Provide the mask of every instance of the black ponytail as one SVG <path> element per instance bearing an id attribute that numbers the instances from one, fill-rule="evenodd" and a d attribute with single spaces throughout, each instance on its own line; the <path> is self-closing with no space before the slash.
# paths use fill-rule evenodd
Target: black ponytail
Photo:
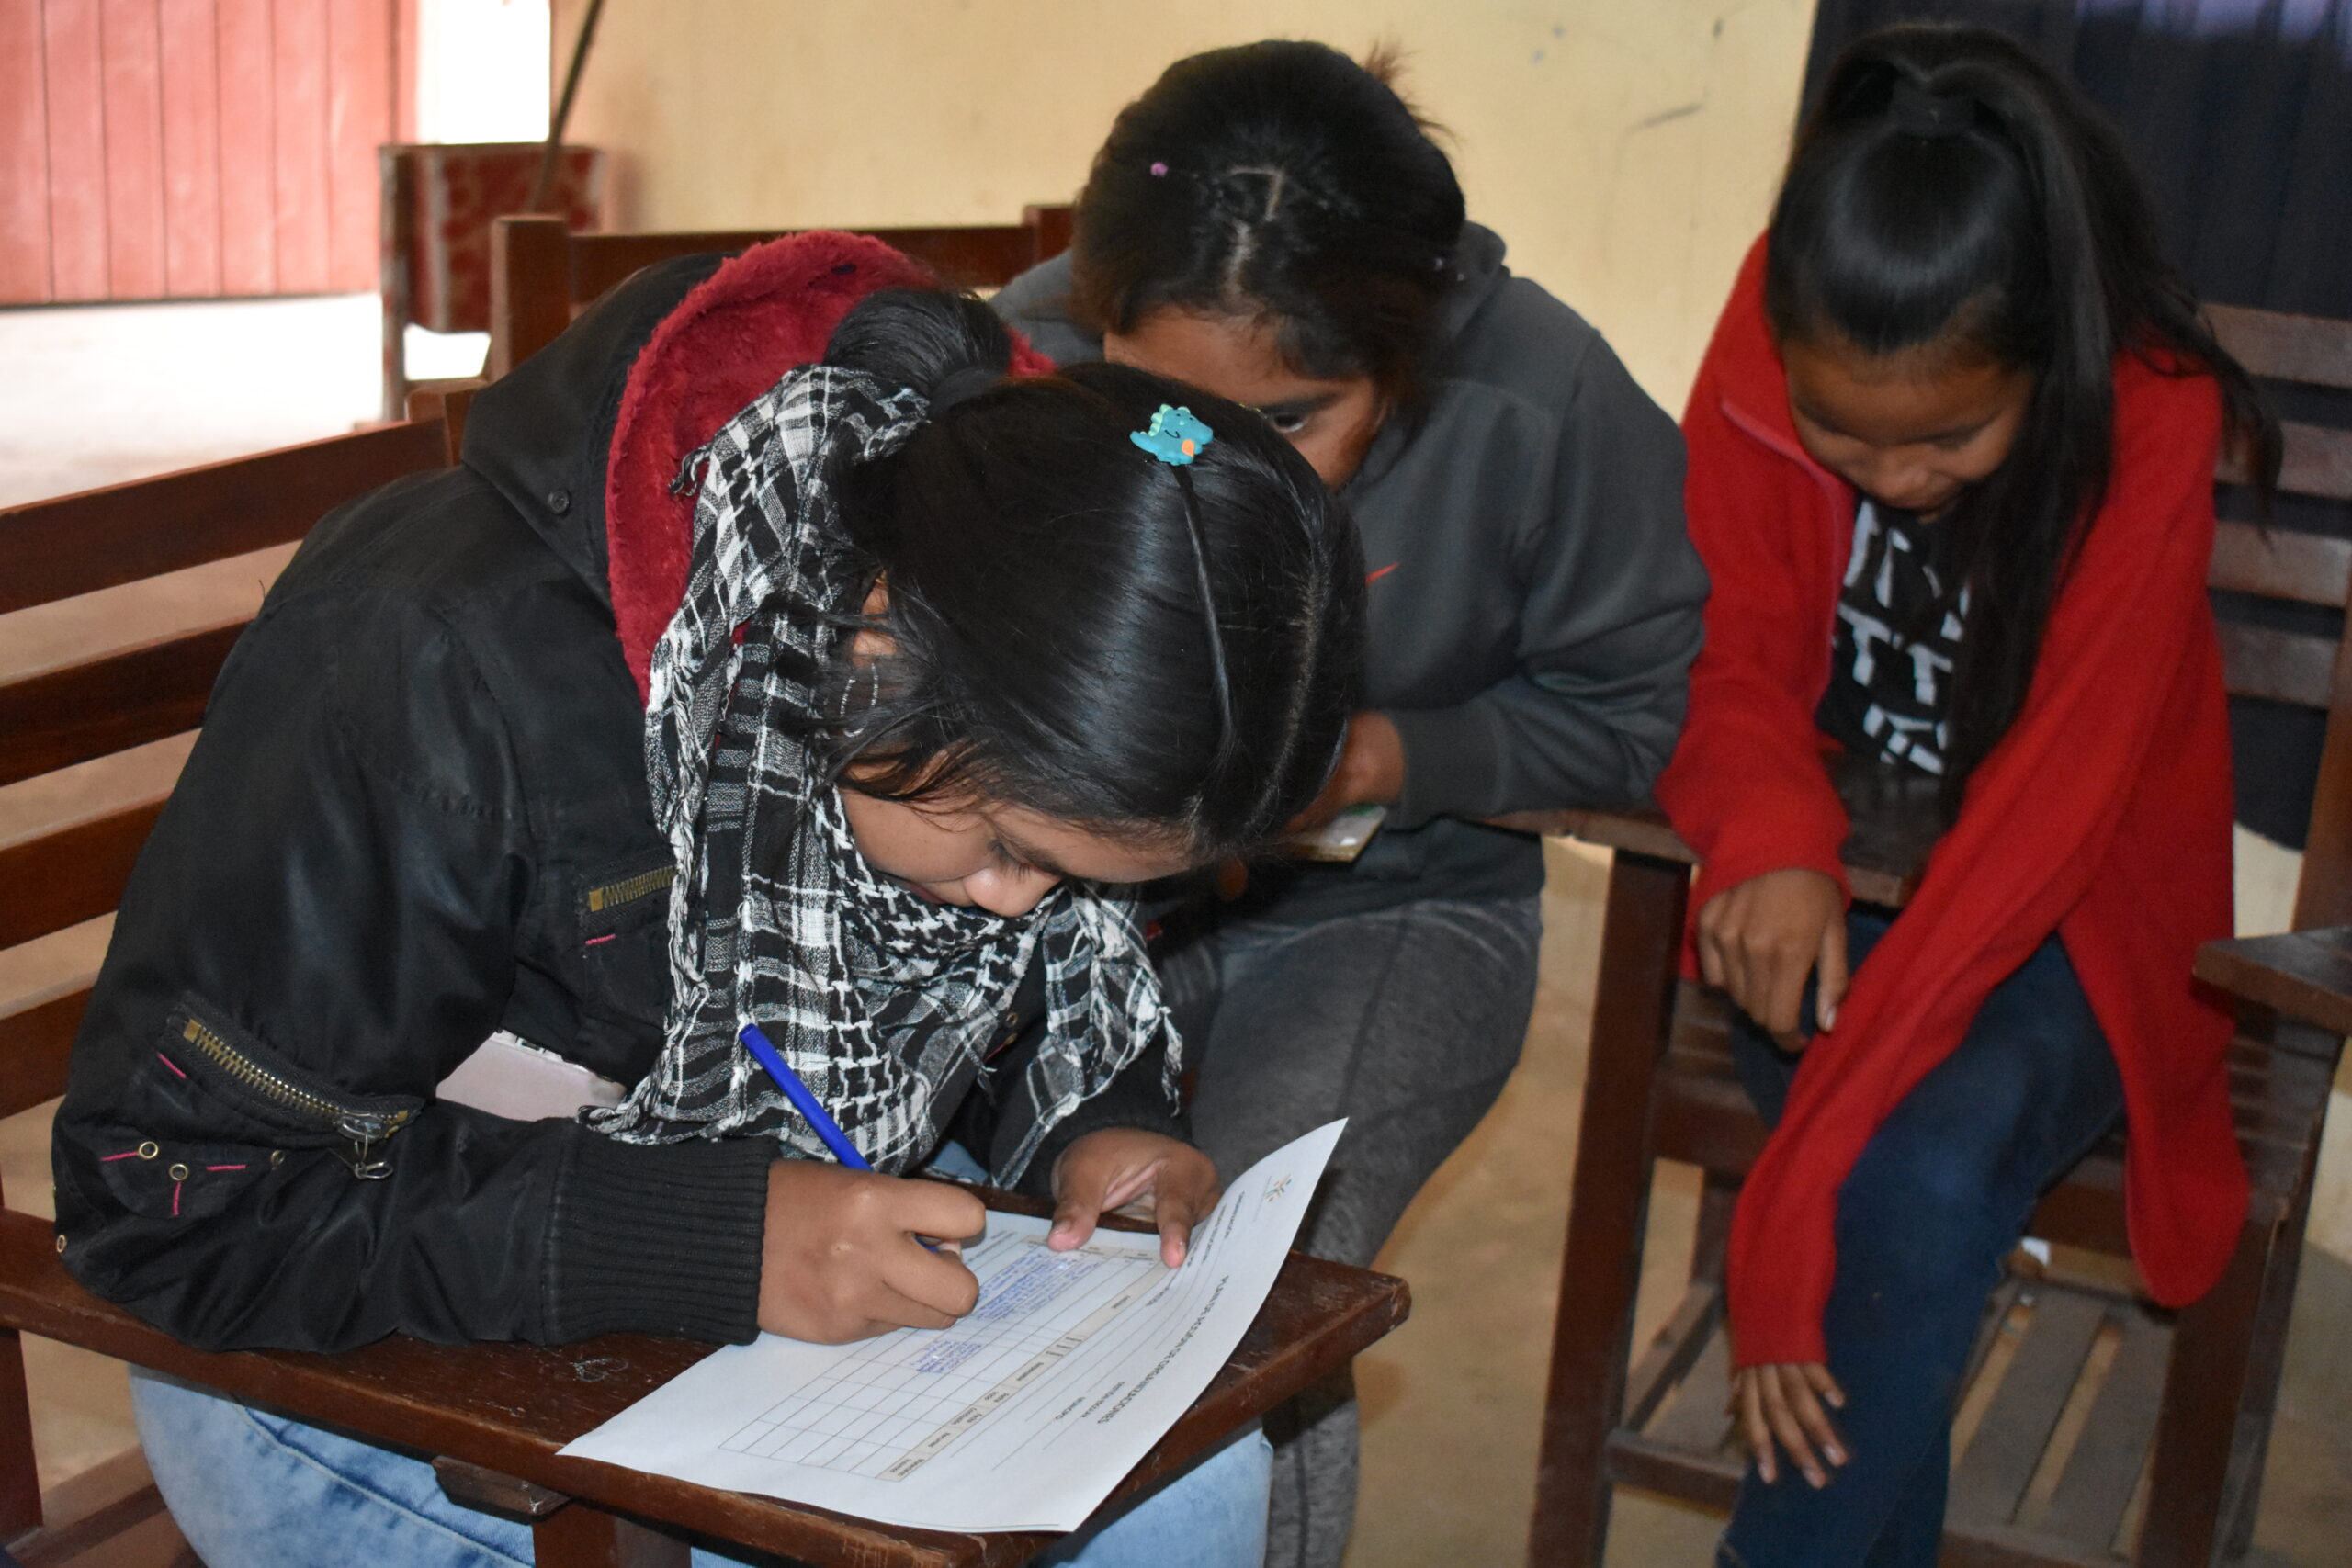
<path id="1" fill-rule="evenodd" d="M 833 749 L 836 767 L 857 761 L 859 789 L 895 799 L 987 796 L 1077 824 L 1160 838 L 1200 863 L 1258 847 L 1310 802 L 1327 779 L 1354 706 L 1364 590 L 1353 526 L 1295 449 L 1242 407 L 1127 367 L 1083 364 L 1057 376 L 1000 380 L 1006 334 L 985 306 L 943 295 L 877 295 L 859 302 L 834 334 L 827 362 L 864 369 L 949 404 L 892 454 L 834 475 L 846 532 L 865 577 L 886 581 L 888 606 L 873 623 L 893 651 L 874 664 L 828 672 L 842 725 Z M 1183 404 L 1215 434 L 1189 466 L 1171 468 L 1133 442 L 1162 404 Z"/>
<path id="2" fill-rule="evenodd" d="M 869 372 L 889 387 L 909 389 L 933 400 L 955 380 L 958 389 L 981 378 L 1002 378 L 1011 365 L 1012 345 L 1004 326 L 989 306 L 973 295 L 939 290 L 880 290 L 861 299 L 837 325 L 825 352 L 826 364 Z"/>
<path id="3" fill-rule="evenodd" d="M 2030 403 L 2009 457 L 1928 531 L 1934 562 L 1949 593 L 1970 595 L 1965 632 L 1952 684 L 1942 798 L 1955 813 L 1969 777 L 2014 722 L 2029 691 L 2052 603 L 2107 493 L 2114 451 L 2113 360 L 2130 351 L 2169 374 L 2212 376 L 2222 389 L 2231 436 L 2266 481 L 2278 468 L 2278 435 L 2245 372 L 2215 341 L 2185 284 L 2162 255 L 2154 218 L 2117 137 L 2080 94 L 2006 38 L 1982 28 L 1922 24 L 1892 28 L 1860 39 L 1838 59 L 1797 140 L 1769 233 L 1765 306 L 1777 336 L 1883 355 L 1945 344 L 2034 375 Z"/>

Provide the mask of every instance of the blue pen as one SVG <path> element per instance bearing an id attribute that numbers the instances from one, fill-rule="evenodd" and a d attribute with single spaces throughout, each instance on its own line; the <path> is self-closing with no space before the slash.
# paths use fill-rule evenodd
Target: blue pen
<path id="1" fill-rule="evenodd" d="M 843 1167 L 871 1172 L 872 1167 L 756 1024 L 746 1024 L 740 1032 L 740 1038 L 789 1100 Z M 937 1253 L 944 1247 L 960 1255 L 960 1243 L 937 1243 L 919 1235 L 914 1238 L 927 1249 Z"/>
<path id="2" fill-rule="evenodd" d="M 741 1040 L 842 1166 L 867 1172 L 873 1168 L 756 1024 L 746 1024 L 741 1031 Z"/>

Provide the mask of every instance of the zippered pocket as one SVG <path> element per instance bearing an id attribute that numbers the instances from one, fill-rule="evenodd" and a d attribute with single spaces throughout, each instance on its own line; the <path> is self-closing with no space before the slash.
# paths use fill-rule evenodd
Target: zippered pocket
<path id="1" fill-rule="evenodd" d="M 184 997 L 168 1016 L 163 1065 L 176 1071 L 182 1066 L 208 1089 L 226 1099 L 288 1147 L 329 1149 L 360 1179 L 381 1179 L 390 1174 L 390 1165 L 379 1151 L 423 1110 L 422 1097 L 361 1094 L 328 1083 L 287 1063 L 264 1044 L 194 998 Z"/>
<path id="2" fill-rule="evenodd" d="M 675 872 L 663 852 L 639 854 L 593 869 L 579 884 L 576 910 L 584 984 L 581 989 L 582 1047 L 594 1057 L 629 1048 L 631 1043 L 658 1038 L 669 992 L 668 912 Z"/>

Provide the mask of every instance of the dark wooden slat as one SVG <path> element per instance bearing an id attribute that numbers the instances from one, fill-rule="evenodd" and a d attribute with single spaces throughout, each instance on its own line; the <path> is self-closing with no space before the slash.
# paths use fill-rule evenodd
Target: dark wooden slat
<path id="1" fill-rule="evenodd" d="M 2221 305 L 2208 305 L 2204 311 L 2222 345 L 2256 377 L 2352 389 L 2352 321 Z"/>
<path id="2" fill-rule="evenodd" d="M 2110 1552 L 2090 1552 L 2071 1549 L 2069 1544 L 2043 1534 L 1995 1525 L 1948 1526 L 1937 1568 L 2124 1568 L 2123 1562 Z"/>
<path id="3" fill-rule="evenodd" d="M 2278 488 L 2284 492 L 2336 501 L 2352 500 L 2352 432 L 2286 421 L 2281 427 L 2283 452 Z"/>
<path id="4" fill-rule="evenodd" d="M 54 1099 L 64 1091 L 72 1043 L 89 995 L 85 985 L 0 1015 L 0 1116 L 12 1115 Z"/>
<path id="5" fill-rule="evenodd" d="M 1935 805 L 1937 779 L 1853 755 L 1830 754 L 1824 762 L 1849 814 L 1849 831 L 1841 854 L 1855 897 L 1894 908 L 1908 904 L 1944 825 Z M 1545 809 L 1507 813 L 1490 819 L 1494 825 L 1538 833 L 1572 836 L 1595 844 L 1691 864 L 1698 859 L 1655 805 L 1646 805 L 1621 809 Z"/>
<path id="6" fill-rule="evenodd" d="M 2146 1462 L 2163 1398 L 2171 1337 L 2169 1328 L 2137 1312 L 2123 1316 L 2120 1343 L 2040 1526 L 2041 1530 L 2091 1550 L 2105 1551 L 2111 1545 Z"/>
<path id="7" fill-rule="evenodd" d="M 2335 1035 L 2352 1035 L 2352 928 L 2334 928 L 2206 943 L 2199 952 L 2194 971 L 2199 979 L 2242 998 L 2317 1025 Z"/>
<path id="8" fill-rule="evenodd" d="M 215 678 L 243 628 L 243 624 L 198 632 L 0 686 L 0 784 L 12 783 L 198 728 Z"/>
<path id="9" fill-rule="evenodd" d="M 2251 696 L 2323 709 L 2330 705 L 2339 643 L 2328 638 L 2225 622 L 2218 626 L 2226 689 L 2233 695 Z"/>
<path id="10" fill-rule="evenodd" d="M 2102 1301 L 2048 1285 L 2040 1293 L 2021 1344 L 1952 1478 L 1948 1517 L 1963 1526 L 2011 1523 L 2088 1354 L 2106 1311 Z"/>
<path id="11" fill-rule="evenodd" d="M 2341 608 L 2352 595 L 2352 540 L 2282 528 L 2265 528 L 2250 524 L 2225 522 L 2218 525 L 2209 584 L 2218 590 Z"/>
<path id="12" fill-rule="evenodd" d="M 491 234 L 490 341 L 483 375 L 492 381 L 506 375 L 559 336 L 570 321 L 572 303 L 581 297 L 571 273 L 578 254 L 562 219 L 543 214 L 493 219 Z"/>
<path id="13" fill-rule="evenodd" d="M 113 910 L 137 855 L 164 804 L 161 796 L 40 838 L 0 848 L 0 887 L 11 890 L 0 902 L 0 948 L 10 947 Z"/>
<path id="14" fill-rule="evenodd" d="M 106 1542 L 110 1541 L 166 1510 L 159 1491 L 152 1483 L 74 1522 L 44 1531 L 11 1548 L 21 1568 L 62 1568 Z"/>
<path id="15" fill-rule="evenodd" d="M 1726 1409 L 1732 1368 L 1729 1325 L 1719 1323 L 1697 1353 L 1671 1406 L 1651 1425 L 1646 1437 L 1662 1447 L 1698 1457 L 1725 1450 L 1734 1437 L 1733 1420 Z"/>
<path id="16" fill-rule="evenodd" d="M 1746 1471 L 1746 1456 L 1729 1447 L 1704 1454 L 1693 1453 L 1621 1428 L 1611 1433 L 1605 1452 L 1608 1480 L 1686 1500 L 1719 1513 L 1729 1512 Z M 1539 1568 L 1532 1559 L 1529 1568 Z"/>
<path id="17" fill-rule="evenodd" d="M 1722 1291 L 1713 1282 L 1693 1283 L 1629 1376 L 1625 1426 L 1637 1429 L 1646 1426 L 1669 1391 L 1686 1375 L 1711 1338 L 1722 1315 Z"/>
<path id="18" fill-rule="evenodd" d="M 326 511 L 399 477 L 446 466 L 439 426 L 404 423 L 0 511 L 0 614 L 17 610 L 300 539 Z"/>
<path id="19" fill-rule="evenodd" d="M 1035 264 L 1037 232 L 1026 224 L 956 227 L 855 229 L 851 231 L 871 235 L 923 263 L 950 286 L 998 287 Z M 570 236 L 570 304 L 592 300 L 643 266 L 682 255 L 737 253 L 796 231 L 775 229 L 670 233 L 585 234 Z"/>
<path id="20" fill-rule="evenodd" d="M 632 1520 L 577 1502 L 533 1523 L 534 1561 L 537 1568 L 687 1568 L 691 1549 L 684 1540 L 660 1534 Z"/>
<path id="21" fill-rule="evenodd" d="M 350 1427 L 429 1454 L 447 1454 L 567 1495 L 597 1509 L 680 1525 L 760 1551 L 850 1568 L 1003 1568 L 1025 1562 L 1050 1539 L 1035 1534 L 952 1535 L 885 1527 L 746 1494 L 724 1492 L 589 1461 L 558 1458 L 557 1450 L 705 1358 L 711 1347 L 645 1335 L 614 1335 L 556 1349 L 513 1344 L 437 1346 L 398 1336 L 335 1356 L 272 1351 L 213 1354 L 192 1349 L 85 1292 L 61 1267 L 49 1221 L 0 1212 L 0 1324 L 180 1376 L 307 1418 Z M 1409 1298 L 1403 1280 L 1293 1254 L 1240 1346 L 1204 1394 L 1121 1484 L 1122 1496 L 1181 1467 L 1233 1428 L 1331 1372 L 1406 1317 Z M 594 1382 L 578 1378 L 573 1363 L 593 1357 L 618 1369 Z M 992 1205 L 1030 1213 L 1045 1206 L 991 1193 Z"/>

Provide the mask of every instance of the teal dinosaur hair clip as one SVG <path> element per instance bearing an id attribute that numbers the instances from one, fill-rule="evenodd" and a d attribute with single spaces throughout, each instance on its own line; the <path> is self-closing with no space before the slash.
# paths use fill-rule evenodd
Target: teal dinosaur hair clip
<path id="1" fill-rule="evenodd" d="M 1189 465 L 1214 439 L 1213 432 L 1186 408 L 1163 404 L 1155 413 L 1146 430 L 1131 433 L 1130 439 L 1137 446 L 1163 462 L 1174 466 Z"/>

